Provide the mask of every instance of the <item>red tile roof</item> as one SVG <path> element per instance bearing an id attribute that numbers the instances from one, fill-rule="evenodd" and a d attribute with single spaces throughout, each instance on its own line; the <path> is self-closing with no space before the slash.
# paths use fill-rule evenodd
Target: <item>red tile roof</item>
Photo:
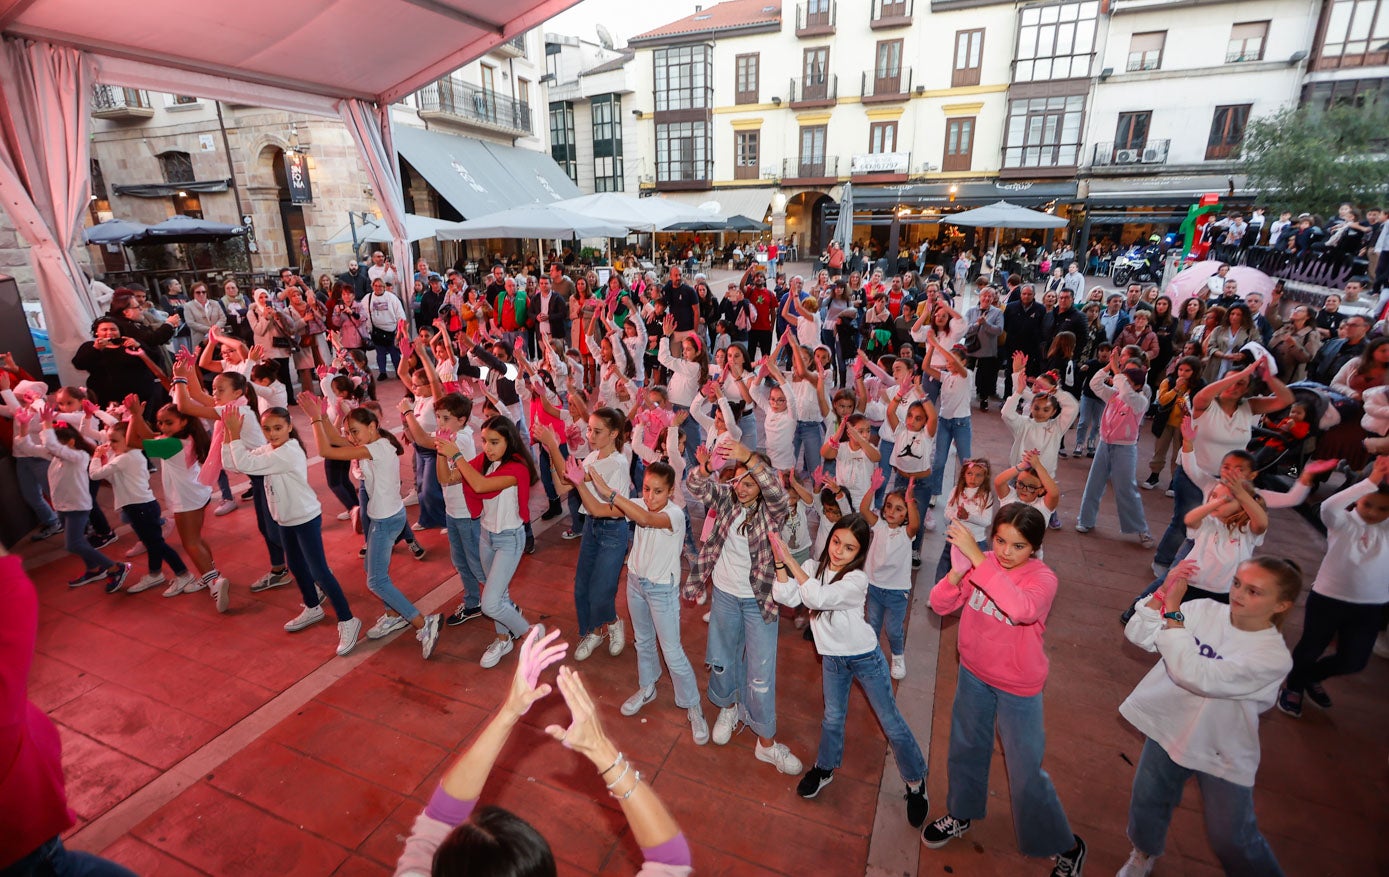
<path id="1" fill-rule="evenodd" d="M 726 0 L 668 24 L 630 38 L 632 42 L 658 39 L 664 37 L 713 31 L 724 31 L 760 25 L 779 24 L 781 16 L 781 0 Z"/>

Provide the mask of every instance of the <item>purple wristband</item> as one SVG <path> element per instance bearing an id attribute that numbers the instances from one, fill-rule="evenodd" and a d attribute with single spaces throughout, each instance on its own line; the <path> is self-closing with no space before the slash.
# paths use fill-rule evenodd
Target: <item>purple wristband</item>
<path id="1" fill-rule="evenodd" d="M 441 784 L 434 792 L 425 810 L 425 814 L 435 820 L 453 826 L 457 826 L 468 820 L 477 803 L 476 799 L 464 800 L 458 799 L 446 792 Z"/>
<path id="2" fill-rule="evenodd" d="M 691 866 L 692 858 L 688 844 L 682 832 L 678 834 L 671 839 L 657 846 L 648 848 L 641 848 L 645 861 L 676 866 Z"/>

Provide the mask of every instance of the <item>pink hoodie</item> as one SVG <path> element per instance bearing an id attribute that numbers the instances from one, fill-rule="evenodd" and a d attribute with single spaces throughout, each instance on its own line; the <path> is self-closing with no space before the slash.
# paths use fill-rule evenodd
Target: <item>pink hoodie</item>
<path id="1" fill-rule="evenodd" d="M 930 606 L 940 615 L 945 616 L 962 607 L 958 644 L 961 663 L 987 684 L 1012 694 L 1027 697 L 1040 693 L 1047 679 L 1048 661 L 1042 648 L 1045 625 L 1058 585 L 1055 573 L 1040 560 L 1032 558 L 1013 570 L 1003 570 L 992 552 L 987 552 L 983 564 L 970 570 L 958 585 L 951 584 L 948 574 L 936 584 L 930 594 Z"/>

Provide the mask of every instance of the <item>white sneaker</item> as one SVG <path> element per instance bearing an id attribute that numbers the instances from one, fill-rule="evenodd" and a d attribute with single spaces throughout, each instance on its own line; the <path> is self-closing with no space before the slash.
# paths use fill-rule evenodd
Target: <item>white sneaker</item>
<path id="1" fill-rule="evenodd" d="M 574 652 L 574 657 L 576 661 L 582 661 L 587 660 L 602 641 L 603 635 L 595 632 L 588 634 L 581 638 Z"/>
<path id="2" fill-rule="evenodd" d="M 322 605 L 310 608 L 301 604 L 302 611 L 295 617 L 284 624 L 284 631 L 293 633 L 302 630 L 317 622 L 321 621 L 326 617 Z"/>
<path id="3" fill-rule="evenodd" d="M 421 532 L 427 529 L 425 526 L 418 522 L 416 522 L 410 525 L 410 529 L 415 532 Z"/>
<path id="4" fill-rule="evenodd" d="M 803 766 L 799 759 L 794 756 L 785 744 L 775 743 L 769 747 L 764 747 L 759 742 L 755 749 L 755 756 L 758 760 L 774 765 L 781 773 L 791 775 L 800 775 L 803 771 Z"/>
<path id="5" fill-rule="evenodd" d="M 143 542 L 138 541 L 123 554 L 126 559 L 137 557 L 146 553 L 147 549 Z"/>
<path id="6" fill-rule="evenodd" d="M 278 572 L 269 571 L 250 585 L 250 591 L 256 593 L 287 586 L 293 582 L 292 576 L 287 568 Z"/>
<path id="7" fill-rule="evenodd" d="M 509 654 L 514 647 L 510 636 L 504 640 L 494 640 L 485 651 L 480 662 L 482 668 L 487 669 L 495 667 L 505 655 Z"/>
<path id="8" fill-rule="evenodd" d="M 222 500 L 216 507 L 213 514 L 218 517 L 227 515 L 237 510 L 238 504 L 234 498 L 227 500 Z"/>
<path id="9" fill-rule="evenodd" d="M 656 689 L 654 684 L 640 689 L 625 701 L 620 708 L 621 714 L 625 716 L 634 716 L 647 704 L 655 700 L 656 696 Z"/>
<path id="10" fill-rule="evenodd" d="M 416 635 L 417 640 L 422 644 L 422 656 L 426 661 L 430 658 L 437 644 L 439 633 L 441 616 L 437 614 L 431 614 L 424 617 L 424 624 L 419 630 Z"/>
<path id="11" fill-rule="evenodd" d="M 418 494 L 417 491 L 412 489 L 403 499 L 403 504 L 406 506 L 417 506 L 419 502 Z"/>
<path id="12" fill-rule="evenodd" d="M 1147 877 L 1153 870 L 1157 857 L 1150 857 L 1133 848 L 1127 861 L 1117 873 L 1116 877 Z"/>
<path id="13" fill-rule="evenodd" d="M 347 621 L 338 622 L 337 626 L 338 630 L 339 640 L 336 652 L 337 656 L 347 656 L 354 648 L 358 641 L 362 624 L 359 618 L 355 617 Z"/>
<path id="14" fill-rule="evenodd" d="M 607 632 L 609 641 L 608 649 L 610 656 L 617 656 L 621 654 L 625 646 L 625 629 L 624 622 L 619 618 L 609 624 Z"/>
<path id="15" fill-rule="evenodd" d="M 717 745 L 724 745 L 728 743 L 735 729 L 739 723 L 739 709 L 736 704 L 729 707 L 721 708 L 712 731 L 712 740 Z"/>
<path id="16" fill-rule="evenodd" d="M 223 576 L 219 576 L 209 589 L 215 602 L 216 608 L 219 613 L 226 613 L 229 608 L 229 580 Z"/>
<path id="17" fill-rule="evenodd" d="M 171 597 L 176 596 L 181 593 L 190 592 L 198 589 L 201 581 L 192 573 L 190 572 L 174 578 L 169 586 L 163 593 L 163 597 Z"/>
<path id="18" fill-rule="evenodd" d="M 707 624 L 710 622 L 711 612 L 706 611 L 702 617 L 703 622 Z"/>
<path id="19" fill-rule="evenodd" d="M 337 516 L 337 521 L 347 521 L 351 519 L 351 513 L 348 511 L 342 511 Z"/>
<path id="20" fill-rule="evenodd" d="M 368 639 L 374 640 L 383 638 L 396 631 L 410 625 L 402 616 L 386 613 L 379 617 L 373 626 L 365 633 Z"/>
<path id="21" fill-rule="evenodd" d="M 708 743 L 710 738 L 710 731 L 699 705 L 687 708 L 687 717 L 691 726 L 693 739 L 696 745 L 704 745 Z"/>
<path id="22" fill-rule="evenodd" d="M 933 511 L 932 509 L 928 507 L 922 516 L 922 526 L 928 531 L 934 531 L 936 528 L 936 523 Z"/>
<path id="23" fill-rule="evenodd" d="M 156 587 L 165 583 L 166 579 L 163 573 L 152 573 L 144 576 L 135 583 L 127 588 L 127 592 L 131 594 L 139 593 L 146 590 Z"/>
<path id="24" fill-rule="evenodd" d="M 891 660 L 890 675 L 892 679 L 897 680 L 905 679 L 906 673 L 906 668 L 904 655 L 892 655 Z"/>

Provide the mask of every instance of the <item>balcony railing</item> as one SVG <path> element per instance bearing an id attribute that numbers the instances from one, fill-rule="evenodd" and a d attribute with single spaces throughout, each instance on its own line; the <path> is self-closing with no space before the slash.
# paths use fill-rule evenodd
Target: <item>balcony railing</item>
<path id="1" fill-rule="evenodd" d="M 447 114 L 467 121 L 529 134 L 533 131 L 530 105 L 511 98 L 450 77 L 433 82 L 417 92 L 420 111 Z"/>
<path id="2" fill-rule="evenodd" d="M 914 8 L 914 0 L 872 0 L 870 7 L 870 28 L 875 30 L 907 26 L 911 24 Z"/>
<path id="3" fill-rule="evenodd" d="M 784 181 L 789 179 L 812 180 L 828 180 L 837 178 L 838 155 L 828 155 L 812 160 L 792 157 L 783 160 L 782 175 Z"/>
<path id="4" fill-rule="evenodd" d="M 861 96 L 864 103 L 906 100 L 912 89 L 912 68 L 902 68 L 890 75 L 879 75 L 877 70 L 866 70 L 861 74 Z"/>
<path id="5" fill-rule="evenodd" d="M 831 106 L 837 101 L 837 75 L 833 74 L 815 79 L 794 78 L 790 80 L 788 103 L 794 108 L 812 108 L 818 106 Z"/>
<path id="6" fill-rule="evenodd" d="M 493 51 L 499 54 L 521 57 L 526 56 L 526 48 L 525 35 L 521 34 L 506 41 L 495 47 Z"/>
<path id="7" fill-rule="evenodd" d="M 1142 146 L 1134 146 L 1120 143 L 1104 142 L 1095 144 L 1092 160 L 1092 167 L 1112 167 L 1154 165 L 1164 165 L 1167 161 L 1171 140 L 1147 140 Z"/>
<path id="8" fill-rule="evenodd" d="M 93 87 L 92 115 L 97 118 L 108 119 L 147 119 L 152 117 L 154 113 L 148 94 L 145 90 L 98 84 Z"/>
<path id="9" fill-rule="evenodd" d="M 800 37 L 827 35 L 834 34 L 837 15 L 837 4 L 831 0 L 812 0 L 797 6 L 796 35 Z"/>

